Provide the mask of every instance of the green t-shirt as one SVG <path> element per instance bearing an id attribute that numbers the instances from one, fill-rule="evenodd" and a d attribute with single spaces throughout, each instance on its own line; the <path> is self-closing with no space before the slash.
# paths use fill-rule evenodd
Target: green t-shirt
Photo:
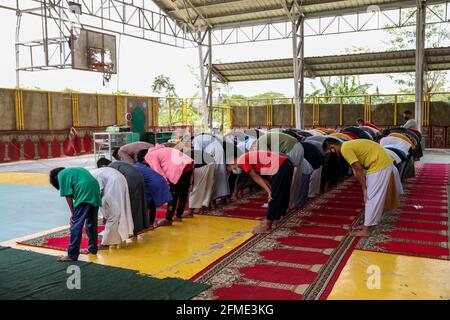
<path id="1" fill-rule="evenodd" d="M 85 203 L 95 207 L 101 207 L 101 203 L 100 187 L 98 182 L 89 172 L 89 171 L 83 168 L 66 168 L 58 174 L 58 178 L 60 189 L 60 193 L 61 197 L 70 196 L 74 197 L 74 207 L 76 207 L 83 203 Z"/>

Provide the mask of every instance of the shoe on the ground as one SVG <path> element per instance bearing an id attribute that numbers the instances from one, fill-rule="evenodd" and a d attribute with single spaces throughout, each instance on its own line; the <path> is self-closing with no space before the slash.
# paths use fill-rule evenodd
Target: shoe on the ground
<path id="1" fill-rule="evenodd" d="M 173 222 L 182 222 L 182 218 L 181 217 L 177 217 L 177 216 L 173 218 Z"/>
<path id="2" fill-rule="evenodd" d="M 159 226 L 157 227 L 172 226 L 172 221 L 170 221 L 166 219 L 163 219 L 159 220 L 157 224 Z"/>
<path id="3" fill-rule="evenodd" d="M 183 214 L 182 217 L 183 218 L 194 218 L 194 214 L 192 213 L 187 212 Z"/>

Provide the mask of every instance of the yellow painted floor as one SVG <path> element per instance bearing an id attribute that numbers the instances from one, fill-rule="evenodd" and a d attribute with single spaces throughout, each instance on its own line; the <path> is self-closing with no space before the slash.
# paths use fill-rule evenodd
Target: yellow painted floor
<path id="1" fill-rule="evenodd" d="M 49 179 L 49 174 L 35 173 L 11 172 L 0 173 L 0 184 L 28 185 L 29 186 L 50 186 Z"/>
<path id="2" fill-rule="evenodd" d="M 197 216 L 193 219 L 186 219 L 181 223 L 176 223 L 171 227 L 164 227 L 144 234 L 124 245 L 106 250 L 100 250 L 96 256 L 80 255 L 80 260 L 93 262 L 105 265 L 131 269 L 160 278 L 173 277 L 185 279 L 189 279 L 206 267 L 241 244 L 252 236 L 251 231 L 259 222 L 251 220 L 205 216 Z M 28 250 L 57 256 L 63 254 L 63 252 L 52 250 L 15 245 L 15 248 Z"/>
<path id="3" fill-rule="evenodd" d="M 328 299 L 333 300 L 414 300 L 418 299 L 427 300 L 450 299 L 450 261 L 423 258 L 355 250 L 352 255 L 341 274 Z M 378 271 L 380 276 L 378 282 L 377 277 Z"/>

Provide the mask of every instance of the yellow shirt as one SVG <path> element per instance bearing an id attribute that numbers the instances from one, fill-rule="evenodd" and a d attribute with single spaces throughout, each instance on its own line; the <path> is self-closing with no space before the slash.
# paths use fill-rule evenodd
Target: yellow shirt
<path id="1" fill-rule="evenodd" d="M 393 160 L 388 154 L 382 146 L 375 142 L 369 140 L 363 139 L 359 139 L 357 140 L 347 141 L 342 144 L 341 150 L 341 154 L 350 165 L 354 164 L 355 162 L 359 162 L 366 171 L 366 174 L 370 174 L 378 172 L 383 170 L 393 163 Z"/>

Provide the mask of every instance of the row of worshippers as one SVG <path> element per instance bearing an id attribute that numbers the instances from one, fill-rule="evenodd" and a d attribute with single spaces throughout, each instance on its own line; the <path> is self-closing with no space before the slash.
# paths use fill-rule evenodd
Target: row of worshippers
<path id="1" fill-rule="evenodd" d="M 261 149 L 257 142 L 263 140 L 265 146 L 271 147 L 270 139 L 276 140 L 279 152 L 287 156 L 294 165 L 293 177 L 292 181 L 290 207 L 294 197 L 301 201 L 295 204 L 304 205 L 301 192 L 296 191 L 296 166 L 301 160 L 297 157 L 293 147 L 294 142 L 289 146 L 287 135 L 294 137 L 302 144 L 304 157 L 301 177 L 306 178 L 300 185 L 300 190 L 308 185 L 310 196 L 314 197 L 318 180 L 321 182 L 319 191 L 323 193 L 331 186 L 335 185 L 351 172 L 355 175 L 362 188 L 365 204 L 365 222 L 351 233 L 355 236 L 368 236 L 381 219 L 383 212 L 394 210 L 399 204 L 399 197 L 403 192 L 401 181 L 415 176 L 414 167 L 414 162 L 422 157 L 425 146 L 423 137 L 417 129 L 417 122 L 413 119 L 411 111 L 406 111 L 404 115 L 407 122 L 404 126 L 387 130 L 382 130 L 376 126 L 358 118 L 358 126 L 345 128 L 339 132 L 331 129 L 321 128 L 306 131 L 293 129 L 275 129 L 266 134 L 260 130 L 255 130 L 257 135 L 247 132 L 236 132 L 229 134 L 230 140 L 234 140 L 237 145 L 243 146 L 248 149 Z M 311 148 L 312 143 L 326 154 L 319 154 L 318 166 L 313 170 L 308 168 L 316 149 Z M 274 221 L 269 216 L 259 227 L 260 232 L 269 232 Z M 309 183 L 305 183 L 306 179 L 310 179 Z M 285 185 L 290 185 L 287 180 Z"/>
<path id="2" fill-rule="evenodd" d="M 102 245 L 119 244 L 128 238 L 153 226 L 157 207 L 168 202 L 166 218 L 159 222 L 158 226 L 170 226 L 173 220 L 181 221 L 190 192 L 192 202 L 191 209 L 207 207 L 209 200 L 228 196 L 233 187 L 247 185 L 238 180 L 247 180 L 267 191 L 268 201 L 268 211 L 266 219 L 253 232 L 263 233 L 271 231 L 273 222 L 279 220 L 289 209 L 300 208 L 306 203 L 307 198 L 316 196 L 339 182 L 348 172 L 349 164 L 362 186 L 365 197 L 371 197 L 374 184 L 377 196 L 373 198 L 378 210 L 382 199 L 387 195 L 379 190 L 394 190 L 393 194 L 401 191 L 401 185 L 392 187 L 392 182 L 397 183 L 396 175 L 388 178 L 392 170 L 388 172 L 384 165 L 395 161 L 388 156 L 389 162 L 383 156 L 389 153 L 374 141 L 357 136 L 359 141 L 352 141 L 336 136 L 336 132 L 324 132 L 328 137 L 292 129 L 262 134 L 258 133 L 250 147 L 247 140 L 238 144 L 235 135 L 230 143 L 210 135 L 201 134 L 193 139 L 191 148 L 181 147 L 183 151 L 159 145 L 155 147 L 144 143 L 135 143 L 114 152 L 116 157 L 125 160 L 112 163 L 106 159 L 100 159 L 97 164 L 99 168 L 91 173 L 81 168 L 57 168 L 50 173 L 50 182 L 67 200 L 71 213 L 71 238 L 67 257 L 61 257 L 60 261 L 72 261 L 78 259 L 82 230 L 84 223 L 89 239 L 89 252 L 95 254 L 97 250 L 97 214 L 100 206 L 106 223 Z M 352 157 L 341 151 L 342 145 L 353 146 Z M 384 174 L 381 179 L 370 182 L 369 175 L 380 172 Z M 369 229 L 364 226 L 357 234 L 366 236 Z M 369 222 L 380 218 L 377 212 Z M 369 209 L 366 201 L 366 217 Z M 231 183 L 233 175 L 236 184 Z M 376 162 L 375 168 L 369 168 Z"/>
<path id="3" fill-rule="evenodd" d="M 194 210 L 208 207 L 211 201 L 221 198 L 226 199 L 237 185 L 258 185 L 268 192 L 268 220 L 277 220 L 290 208 L 299 207 L 308 196 L 308 188 L 303 187 L 308 180 L 300 167 L 304 159 L 303 145 L 293 137 L 273 132 L 273 140 L 271 135 L 263 136 L 259 142 L 259 150 L 246 151 L 238 148 L 235 144 L 207 134 L 199 135 L 193 139 L 190 148 L 180 144 L 168 146 L 159 145 L 155 146 L 142 142 L 133 143 L 114 151 L 115 162 L 102 158 L 97 163 L 98 168 L 90 172 L 83 168 L 58 168 L 50 171 L 50 182 L 67 200 L 71 213 L 70 243 L 67 256 L 61 257 L 59 261 L 73 261 L 78 259 L 83 228 L 84 224 L 89 241 L 88 251 L 93 254 L 97 254 L 98 246 L 97 222 L 99 208 L 104 219 L 105 229 L 102 239 L 102 245 L 106 246 L 119 244 L 127 239 L 153 227 L 155 220 L 156 208 L 168 203 L 166 217 L 158 222 L 158 226 L 170 226 L 174 220 L 181 221 L 183 217 L 193 216 Z M 278 141 L 281 141 L 281 149 L 286 155 L 270 151 L 272 149 L 279 150 Z M 251 179 L 245 183 L 237 183 L 241 175 Z M 190 212 L 184 212 L 189 197 Z M 317 158 L 321 158 L 320 148 L 316 148 Z M 262 232 L 261 228 L 256 228 L 255 233 Z M 290 192 L 292 179 L 294 191 Z"/>

